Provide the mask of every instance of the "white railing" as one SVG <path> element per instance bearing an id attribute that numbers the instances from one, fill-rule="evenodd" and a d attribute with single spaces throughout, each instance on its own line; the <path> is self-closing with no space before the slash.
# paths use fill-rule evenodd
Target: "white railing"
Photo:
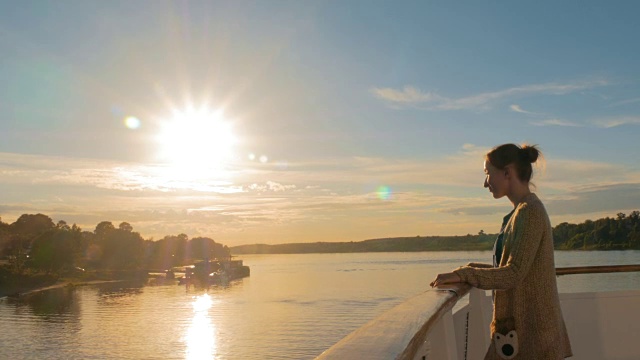
<path id="1" fill-rule="evenodd" d="M 318 356 L 315 360 L 349 359 L 387 360 L 391 359 L 406 360 L 482 360 L 490 343 L 489 332 L 492 310 L 492 300 L 490 294 L 482 290 L 472 288 L 467 284 L 455 284 L 438 287 L 417 295 L 398 305 L 355 331 Z M 624 305 L 633 302 L 640 305 L 640 292 L 620 292 L 605 296 L 597 293 L 586 293 L 582 295 L 568 294 L 561 300 L 572 343 L 581 347 L 574 350 L 574 355 L 583 351 L 588 353 L 587 347 L 591 347 L 598 341 L 608 343 L 593 347 L 598 349 L 613 348 L 609 343 L 626 341 L 627 337 L 618 329 L 604 338 L 601 334 L 598 338 L 590 339 L 574 338 L 571 334 L 579 331 L 572 329 L 574 322 L 573 317 L 585 318 L 585 314 L 572 314 L 582 306 L 597 306 L 614 316 L 613 308 L 632 308 L 633 312 L 626 314 L 625 326 L 636 328 L 640 322 L 640 311 L 634 306 Z M 626 265 L 622 266 L 605 266 L 560 268 L 556 268 L 557 275 L 565 275 L 595 273 L 631 272 L 640 271 L 640 265 Z M 453 312 L 455 305 L 465 294 L 469 294 L 469 303 Z M 608 353 L 615 352 L 625 354 L 619 350 L 602 351 Z M 587 299 L 575 302 L 581 296 Z M 621 356 L 621 359 L 634 358 Z"/>
<path id="2" fill-rule="evenodd" d="M 317 357 L 317 360 L 340 359 L 366 359 L 370 360 L 409 359 L 457 359 L 456 346 L 452 311 L 458 300 L 468 293 L 471 288 L 468 284 L 458 284 L 449 286 L 432 289 L 413 297 L 393 308 L 355 331 Z M 444 343 L 448 346 L 431 346 L 432 343 Z M 446 355 L 441 354 L 443 347 Z"/>

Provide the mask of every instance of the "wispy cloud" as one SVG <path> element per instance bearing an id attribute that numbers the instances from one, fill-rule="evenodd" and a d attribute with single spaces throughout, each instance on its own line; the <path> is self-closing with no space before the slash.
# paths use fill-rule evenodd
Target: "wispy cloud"
<path id="1" fill-rule="evenodd" d="M 272 181 L 268 181 L 264 184 L 257 184 L 255 183 L 248 186 L 247 189 L 253 191 L 264 192 L 268 191 L 277 192 L 282 192 L 293 189 L 296 189 L 296 185 L 285 185 Z"/>
<path id="2" fill-rule="evenodd" d="M 640 97 L 636 98 L 633 98 L 616 102 L 610 105 L 609 106 L 609 107 L 613 107 L 625 105 L 635 103 L 640 102 Z"/>
<path id="3" fill-rule="evenodd" d="M 599 119 L 592 121 L 595 126 L 605 128 L 611 128 L 624 125 L 640 125 L 640 116 L 624 116 L 622 117 L 616 117 Z"/>
<path id="4" fill-rule="evenodd" d="M 561 159 L 547 159 L 547 165 L 543 180 L 544 187 L 548 188 L 557 194 L 562 193 L 564 194 L 573 192 L 586 186 L 600 186 L 634 182 L 640 182 L 640 170 L 619 164 L 583 160 Z"/>
<path id="5" fill-rule="evenodd" d="M 531 115 L 535 115 L 536 113 L 531 112 L 523 110 L 520 106 L 521 105 L 513 104 L 511 106 L 510 104 L 510 109 L 515 112 L 520 113 Z"/>
<path id="6" fill-rule="evenodd" d="M 406 86 L 402 89 L 384 88 L 375 87 L 370 90 L 375 97 L 397 106 L 411 106 L 434 110 L 488 109 L 494 102 L 503 101 L 520 96 L 549 94 L 547 95 L 561 95 L 609 84 L 607 80 L 593 80 L 591 81 L 585 81 L 569 83 L 554 83 L 534 84 L 515 87 L 493 92 L 487 92 L 465 97 L 457 98 L 450 98 L 430 91 L 424 92 L 418 88 L 413 86 Z"/>
<path id="7" fill-rule="evenodd" d="M 583 125 L 581 124 L 565 120 L 559 119 L 546 119 L 548 120 L 534 121 L 530 122 L 531 125 L 538 126 L 550 126 L 571 127 L 582 127 Z"/>
<path id="8" fill-rule="evenodd" d="M 403 89 L 399 90 L 391 88 L 374 88 L 370 91 L 377 97 L 391 102 L 412 104 L 410 103 L 438 103 L 450 101 L 450 99 L 448 99 L 432 92 L 423 92 L 418 88 L 411 86 L 405 86 Z"/>
<path id="9" fill-rule="evenodd" d="M 625 125 L 640 125 L 640 116 L 621 116 L 619 117 L 602 118 L 589 121 L 586 123 L 579 123 L 572 121 L 556 118 L 537 121 L 531 121 L 530 124 L 536 126 L 547 126 L 570 127 L 584 127 L 607 128 L 612 128 Z"/>
<path id="10" fill-rule="evenodd" d="M 582 214 L 608 211 L 615 212 L 625 210 L 640 210 L 640 183 L 623 183 L 621 184 L 586 186 L 579 190 L 568 193 L 564 198 L 556 199 L 550 198 L 547 203 L 548 210 L 556 215 L 573 214 Z"/>
<path id="11" fill-rule="evenodd" d="M 444 208 L 438 211 L 446 213 L 458 216 L 473 216 L 486 215 L 503 214 L 507 211 L 509 205 L 502 203 L 496 203 L 492 205 L 480 206 L 469 205 L 458 207 L 448 208 Z"/>

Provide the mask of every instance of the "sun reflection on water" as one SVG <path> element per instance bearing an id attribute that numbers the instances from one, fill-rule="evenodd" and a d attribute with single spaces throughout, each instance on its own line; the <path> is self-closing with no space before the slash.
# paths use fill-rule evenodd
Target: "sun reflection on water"
<path id="1" fill-rule="evenodd" d="M 211 298 L 207 293 L 203 295 L 195 297 L 193 304 L 193 317 L 186 334 L 186 359 L 192 360 L 201 359 L 210 359 L 215 358 L 215 353 L 217 347 L 215 333 L 215 328 L 211 321 L 209 314 L 209 310 L 211 309 L 213 302 Z"/>

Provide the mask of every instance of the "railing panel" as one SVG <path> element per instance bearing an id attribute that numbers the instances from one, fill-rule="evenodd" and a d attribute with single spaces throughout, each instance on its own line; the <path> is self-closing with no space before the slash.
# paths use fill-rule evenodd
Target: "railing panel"
<path id="1" fill-rule="evenodd" d="M 638 334 L 640 334 L 640 291 L 626 291 L 561 294 L 560 300 L 575 359 L 606 359 L 635 360 L 640 359 L 640 345 L 638 345 Z"/>
<path id="2" fill-rule="evenodd" d="M 359 359 L 380 360 L 399 359 L 413 360 L 423 345 L 433 327 L 446 313 L 450 313 L 457 300 L 469 291 L 470 286 L 466 284 L 457 284 L 429 290 L 408 300 L 388 311 L 352 333 L 320 355 L 316 360 L 341 359 Z M 452 333 L 452 328 L 447 331 Z"/>
<path id="3" fill-rule="evenodd" d="M 414 360 L 458 360 L 458 356 L 453 319 L 452 316 L 451 311 L 448 311 L 433 325 L 431 330 L 427 336 L 425 346 L 411 358 Z"/>

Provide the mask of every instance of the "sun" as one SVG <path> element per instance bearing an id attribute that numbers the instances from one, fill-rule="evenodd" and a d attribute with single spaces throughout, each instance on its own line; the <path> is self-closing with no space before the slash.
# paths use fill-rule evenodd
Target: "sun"
<path id="1" fill-rule="evenodd" d="M 177 171 L 181 171 L 185 175 L 191 175 L 212 172 L 221 171 L 228 160 L 232 157 L 234 145 L 237 141 L 232 129 L 231 123 L 225 119 L 221 110 L 212 110 L 204 107 L 199 109 L 190 108 L 186 110 L 174 110 L 172 117 L 163 123 L 158 139 L 159 144 L 161 161 L 169 165 Z"/>

